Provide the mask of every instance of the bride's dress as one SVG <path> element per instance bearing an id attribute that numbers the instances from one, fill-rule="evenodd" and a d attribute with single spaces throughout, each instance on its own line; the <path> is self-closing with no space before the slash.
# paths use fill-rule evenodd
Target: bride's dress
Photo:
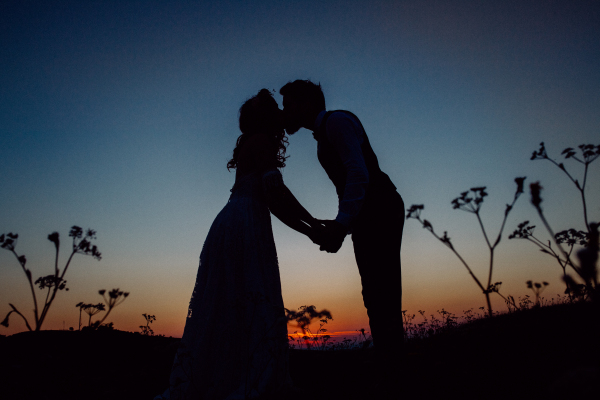
<path id="1" fill-rule="evenodd" d="M 250 399 L 277 392 L 289 384 L 287 331 L 277 258 L 266 195 L 283 184 L 279 171 L 272 170 L 265 173 L 254 172 L 237 179 L 228 202 L 213 222 L 200 255 L 200 263 L 183 335 L 172 370 L 169 389 L 162 398 L 179 399 Z"/>

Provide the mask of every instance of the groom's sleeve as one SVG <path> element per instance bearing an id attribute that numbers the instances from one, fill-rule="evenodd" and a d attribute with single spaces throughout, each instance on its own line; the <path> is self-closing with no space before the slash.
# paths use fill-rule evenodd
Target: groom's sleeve
<path id="1" fill-rule="evenodd" d="M 335 112 L 328 118 L 326 127 L 327 137 L 336 150 L 342 161 L 346 171 L 346 183 L 343 195 L 340 199 L 338 213 L 336 220 L 346 227 L 350 227 L 354 219 L 358 214 L 364 202 L 366 191 L 369 181 L 369 175 L 363 155 L 361 146 L 364 135 L 359 126 L 348 116 L 345 113 Z"/>

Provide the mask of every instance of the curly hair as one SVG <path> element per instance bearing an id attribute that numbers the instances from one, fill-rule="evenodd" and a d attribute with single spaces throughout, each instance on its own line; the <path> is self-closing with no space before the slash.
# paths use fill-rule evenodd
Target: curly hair
<path id="1" fill-rule="evenodd" d="M 277 150 L 276 159 L 278 168 L 285 168 L 286 152 L 286 148 L 288 141 L 283 126 L 278 105 L 270 91 L 266 89 L 261 89 L 258 94 L 250 98 L 240 107 L 239 114 L 239 128 L 242 133 L 238 138 L 233 153 L 233 157 L 227 164 L 228 170 L 237 168 L 240 148 L 248 138 L 256 134 L 261 133 L 266 134 L 274 146 Z"/>

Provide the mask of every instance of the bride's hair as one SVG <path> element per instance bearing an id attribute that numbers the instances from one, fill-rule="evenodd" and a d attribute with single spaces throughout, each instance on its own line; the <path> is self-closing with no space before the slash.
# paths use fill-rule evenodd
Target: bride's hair
<path id="1" fill-rule="evenodd" d="M 283 126 L 279 108 L 277 103 L 268 89 L 261 89 L 257 94 L 246 101 L 241 107 L 239 111 L 239 128 L 242 133 L 238 138 L 233 152 L 233 156 L 227 165 L 228 170 L 235 169 L 238 165 L 239 150 L 245 141 L 250 137 L 258 133 L 266 134 L 277 150 L 277 167 L 281 168 L 285 167 L 287 138 Z"/>

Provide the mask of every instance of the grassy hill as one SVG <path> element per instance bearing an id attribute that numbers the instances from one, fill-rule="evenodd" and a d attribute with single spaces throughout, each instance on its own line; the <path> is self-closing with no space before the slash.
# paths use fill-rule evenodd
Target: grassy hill
<path id="1" fill-rule="evenodd" d="M 389 397 L 400 399 L 432 399 L 454 397 L 462 399 L 590 399 L 598 397 L 600 377 L 600 336 L 598 307 L 588 303 L 550 306 L 474 321 L 426 339 L 411 340 L 407 345 L 406 360 L 399 360 L 402 371 L 394 382 L 397 388 Z M 22 333 L 0 338 L 0 375 L 2 379 L 1 399 L 129 399 L 151 399 L 167 387 L 171 365 L 179 340 L 174 338 L 150 337 L 123 331 L 44 331 Z M 373 362 L 373 350 L 321 351 L 292 350 L 290 354 L 290 371 L 295 384 L 301 391 L 297 398 L 352 399 L 373 399 L 371 391 L 377 378 Z"/>

